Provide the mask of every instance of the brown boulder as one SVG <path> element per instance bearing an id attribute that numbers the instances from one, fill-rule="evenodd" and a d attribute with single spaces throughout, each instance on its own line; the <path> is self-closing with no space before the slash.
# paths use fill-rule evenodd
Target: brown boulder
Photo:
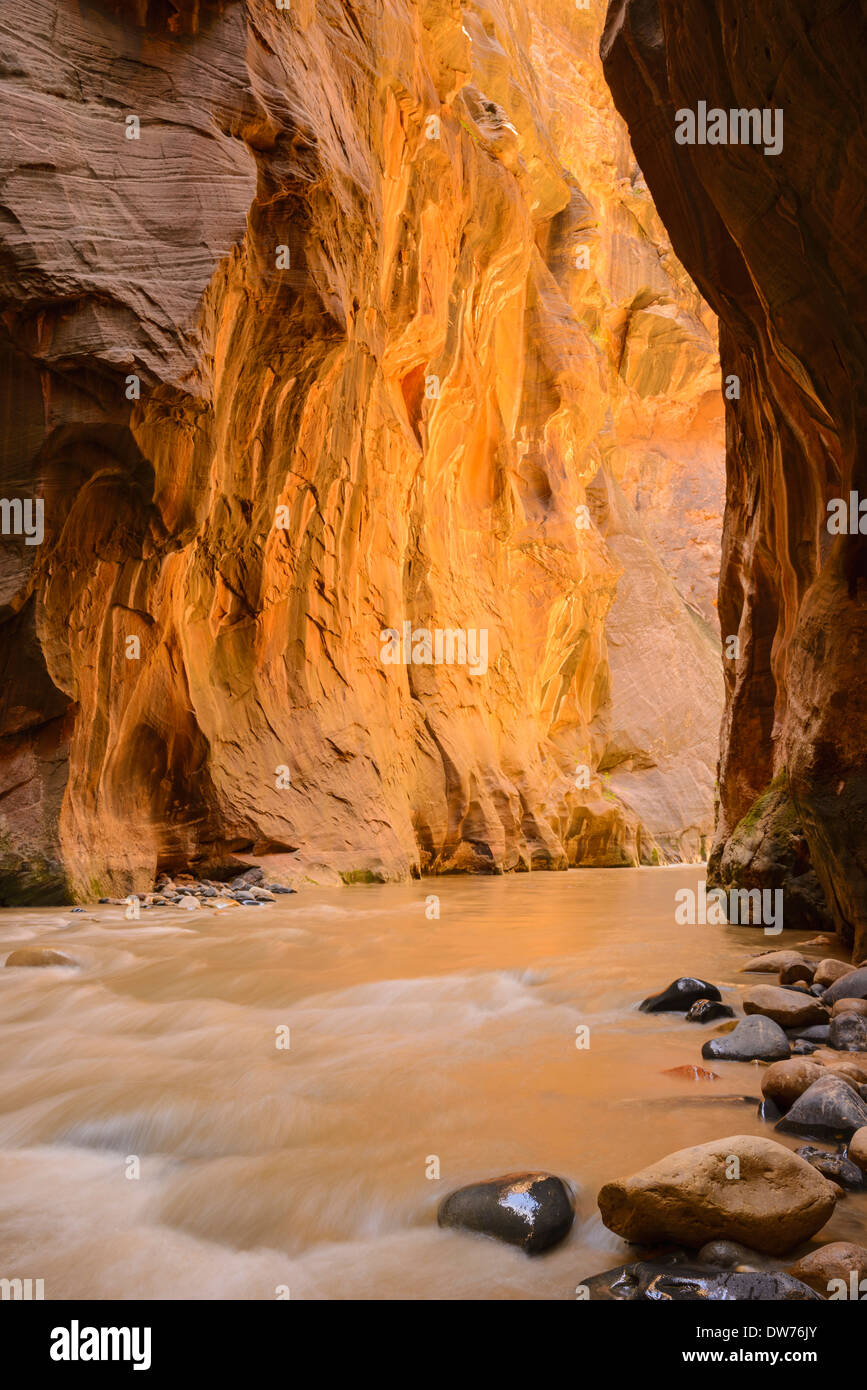
<path id="1" fill-rule="evenodd" d="M 856 1090 L 867 1082 L 867 1067 L 856 1063 L 838 1061 L 834 1063 L 826 1063 L 824 1067 L 825 1073 L 835 1075 L 846 1081 Z M 815 1061 L 815 1054 L 810 1060 Z"/>
<path id="2" fill-rule="evenodd" d="M 855 969 L 851 964 L 831 958 L 826 958 L 819 962 L 814 973 L 813 983 L 827 987 L 834 983 L 845 975 L 851 973 Z"/>
<path id="3" fill-rule="evenodd" d="M 740 969 L 740 973 L 778 973 L 788 966 L 796 964 L 807 964 L 800 952 L 786 949 L 763 953 L 750 958 Z"/>
<path id="4" fill-rule="evenodd" d="M 858 1284 L 867 1274 L 867 1247 L 843 1241 L 830 1243 L 813 1251 L 795 1264 L 789 1271 L 791 1275 L 825 1297 L 829 1295 L 829 1286 L 833 1280 L 843 1280 L 849 1287 L 853 1270 Z"/>
<path id="5" fill-rule="evenodd" d="M 696 1248 L 714 1239 L 734 1240 L 765 1253 L 784 1253 L 816 1233 L 832 1215 L 837 1197 L 831 1185 L 807 1163 L 786 1147 L 767 1139 L 749 1135 L 737 1135 L 678 1151 L 629 1177 L 605 1184 L 597 1198 L 604 1225 L 629 1241 L 641 1243 L 667 1242 Z"/>
<path id="6" fill-rule="evenodd" d="M 847 1155 L 850 1161 L 860 1168 L 862 1172 L 867 1173 L 867 1127 L 861 1127 L 851 1137 L 848 1144 Z"/>
<path id="7" fill-rule="evenodd" d="M 746 1015 L 760 1014 L 771 1019 L 784 1027 L 803 1027 L 828 1022 L 828 1009 L 814 996 L 803 996 L 791 990 L 768 985 L 758 985 L 748 991 L 743 1000 L 744 1011 Z"/>
<path id="8" fill-rule="evenodd" d="M 846 1013 L 854 1013 L 863 1016 L 867 1016 L 867 1000 L 861 999 L 842 998 L 833 1003 L 831 1011 L 831 1017 L 833 1018 Z"/>
<path id="9" fill-rule="evenodd" d="M 763 1074 L 761 1085 L 762 1092 L 766 1099 L 773 1101 L 782 1111 L 788 1109 L 805 1090 L 824 1073 L 824 1068 L 807 1057 L 796 1057 L 790 1059 L 772 1063 Z"/>
<path id="10" fill-rule="evenodd" d="M 779 975 L 779 981 L 781 985 L 812 984 L 814 979 L 815 965 L 807 961 L 799 960 L 788 964 L 781 969 Z"/>

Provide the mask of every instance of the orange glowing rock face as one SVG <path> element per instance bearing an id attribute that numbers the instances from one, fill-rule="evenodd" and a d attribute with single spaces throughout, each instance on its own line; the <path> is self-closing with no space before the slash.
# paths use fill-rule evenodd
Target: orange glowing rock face
<path id="1" fill-rule="evenodd" d="M 719 1079 L 719 1075 L 695 1065 L 683 1065 L 664 1070 L 660 1074 L 686 1080 L 701 1081 L 714 1081 Z"/>
<path id="2" fill-rule="evenodd" d="M 6 496 L 38 492 L 45 504 L 45 541 L 4 547 L 5 702 L 2 707 L 0 897 L 36 900 L 62 883 L 87 896 L 149 888 L 155 869 L 276 853 L 285 875 L 394 879 L 422 870 L 479 872 L 698 859 L 711 838 L 721 685 L 714 602 L 723 482 L 722 412 L 715 321 L 671 250 L 606 89 L 597 52 L 603 17 L 558 0 L 495 8 L 406 1 L 350 17 L 339 0 L 299 1 L 290 12 L 206 3 L 184 15 L 182 40 L 157 10 L 143 21 L 89 5 L 43 34 L 29 16 L 15 41 L 26 55 L 11 96 L 3 171 L 10 208 L 2 290 L 9 303 Z M 438 632 L 484 640 L 484 662 L 383 661 L 384 632 Z"/>

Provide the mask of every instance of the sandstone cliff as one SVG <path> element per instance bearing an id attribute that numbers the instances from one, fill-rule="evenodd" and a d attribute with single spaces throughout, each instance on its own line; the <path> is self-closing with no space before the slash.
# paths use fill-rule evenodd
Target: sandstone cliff
<path id="1" fill-rule="evenodd" d="M 668 244 L 603 81 L 597 51 L 603 17 L 561 0 L 486 4 L 401 0 L 361 7 L 332 0 L 84 4 L 40 0 L 3 24 L 2 120 L 14 136 L 2 156 L 3 496 L 44 502 L 44 541 L 3 535 L 0 892 L 6 902 L 147 887 L 157 866 L 215 866 L 237 855 L 281 854 L 284 870 L 392 877 L 425 870 L 494 870 L 697 857 L 710 830 L 718 711 L 714 537 L 721 510 L 722 436 L 714 321 Z M 384 664 L 382 631 L 487 633 L 484 664 Z"/>
<path id="2" fill-rule="evenodd" d="M 698 8 L 685 0 L 613 0 L 602 45 L 606 75 L 675 250 L 719 316 L 723 375 L 738 377 L 741 397 L 727 402 L 728 481 L 720 597 L 721 634 L 739 637 L 739 648 L 725 664 L 726 704 L 720 767 L 720 814 L 710 873 L 719 883 L 785 887 L 788 924 L 820 924 L 829 913 L 858 956 L 867 954 L 867 762 L 864 755 L 867 543 L 862 535 L 830 533 L 828 502 L 865 492 L 867 266 L 864 254 L 864 172 L 867 167 L 863 67 L 867 41 L 867 18 L 862 5 L 814 0 L 712 0 Z M 782 149 L 766 155 L 764 144 L 677 144 L 676 114 L 703 101 L 709 109 L 753 109 L 782 114 Z"/>

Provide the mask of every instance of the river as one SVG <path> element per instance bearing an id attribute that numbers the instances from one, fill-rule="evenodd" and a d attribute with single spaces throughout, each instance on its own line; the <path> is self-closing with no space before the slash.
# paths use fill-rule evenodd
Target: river
<path id="1" fill-rule="evenodd" d="M 665 1076 L 666 1068 L 701 1062 L 700 1045 L 716 1029 L 636 1012 L 636 1003 L 680 974 L 697 974 L 718 984 L 729 1002 L 757 977 L 737 973 L 746 956 L 762 948 L 797 945 L 802 933 L 765 938 L 756 928 L 676 925 L 675 891 L 699 884 L 702 868 L 589 870 L 307 890 L 262 908 L 148 911 L 133 923 L 116 907 L 4 910 L 0 915 L 0 956 L 29 943 L 61 949 L 79 962 L 76 968 L 0 970 L 0 1276 L 43 1279 L 47 1299 L 311 1299 L 572 1299 L 582 1278 L 620 1263 L 629 1248 L 602 1226 L 594 1198 L 601 1185 L 679 1148 L 735 1133 L 775 1134 L 756 1114 L 761 1066 L 707 1062 L 720 1079 L 704 1083 Z M 571 1181 L 577 1192 L 576 1225 L 561 1247 L 537 1259 L 485 1238 L 437 1228 L 436 1205 L 446 1193 L 467 1182 L 526 1169 L 547 1169 Z M 867 1241 L 867 1195 L 843 1200 L 819 1239 Z M 576 1048 L 576 1029 L 589 1027 L 589 1048 Z M 439 897 L 439 919 L 425 912 L 430 894 Z"/>

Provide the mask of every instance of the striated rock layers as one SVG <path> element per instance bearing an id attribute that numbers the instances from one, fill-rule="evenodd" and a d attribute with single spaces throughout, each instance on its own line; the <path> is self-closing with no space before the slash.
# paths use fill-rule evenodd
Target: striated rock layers
<path id="1" fill-rule="evenodd" d="M 723 375 L 740 378 L 740 398 L 727 401 L 727 499 L 720 592 L 721 634 L 739 636 L 739 654 L 725 662 L 726 704 L 720 767 L 720 812 L 710 872 L 721 884 L 784 886 L 788 925 L 820 923 L 827 911 L 858 957 L 867 953 L 867 761 L 865 757 L 867 626 L 867 537 L 829 530 L 831 501 L 866 496 L 867 262 L 864 255 L 864 179 L 867 162 L 863 72 L 867 41 L 867 16 L 857 0 L 709 0 L 700 10 L 686 0 L 617 0 L 610 5 L 602 49 L 607 79 L 631 130 L 634 148 L 676 251 L 719 316 Z M 782 149 L 769 155 L 760 144 L 678 144 L 674 136 L 677 110 L 699 111 L 700 101 L 710 109 L 767 111 L 769 127 L 781 118 Z"/>
<path id="2" fill-rule="evenodd" d="M 697 859 L 711 830 L 716 733 L 722 705 L 714 611 L 714 538 L 722 507 L 722 423 L 714 319 L 671 250 L 604 84 L 597 52 L 603 18 L 561 0 L 478 4 L 447 0 L 390 0 L 365 7 L 326 0 L 172 1 L 39 0 L 2 24 L 4 150 L 0 170 L 4 534 L 1 577 L 0 900 L 11 903 L 143 888 L 158 867 L 218 867 L 238 855 L 282 854 L 285 871 L 391 878 L 426 870 L 502 870 Z M 22 535 L 15 500 L 42 505 L 45 538 Z"/>

